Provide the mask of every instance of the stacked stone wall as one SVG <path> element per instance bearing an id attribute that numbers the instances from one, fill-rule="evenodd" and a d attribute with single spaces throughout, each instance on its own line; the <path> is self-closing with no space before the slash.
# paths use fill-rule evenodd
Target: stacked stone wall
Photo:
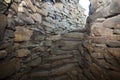
<path id="1" fill-rule="evenodd" d="M 87 22 L 84 28 L 85 21 L 85 17 L 83 13 L 83 8 L 78 4 L 79 0 L 73 1 L 75 0 L 47 0 L 43 1 L 39 0 L 17 0 L 11 4 L 11 8 L 9 9 L 7 17 L 4 14 L 0 15 L 0 73 L 0 80 L 120 80 L 120 21 L 119 10 L 116 6 L 119 7 L 119 1 L 115 0 L 110 0 L 106 1 L 102 0 L 91 0 L 91 6 L 92 14 L 87 18 Z M 117 4 L 114 9 L 115 2 Z M 96 5 L 96 3 L 99 4 L 100 5 Z"/>

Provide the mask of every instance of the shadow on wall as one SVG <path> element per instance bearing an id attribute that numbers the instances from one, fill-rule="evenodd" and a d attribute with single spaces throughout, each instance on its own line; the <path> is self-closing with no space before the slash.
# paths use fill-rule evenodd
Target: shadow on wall
<path id="1" fill-rule="evenodd" d="M 88 0 L 80 0 L 79 2 L 81 6 L 85 9 L 85 15 L 89 16 L 87 15 L 89 15 L 89 11 L 90 1 Z"/>

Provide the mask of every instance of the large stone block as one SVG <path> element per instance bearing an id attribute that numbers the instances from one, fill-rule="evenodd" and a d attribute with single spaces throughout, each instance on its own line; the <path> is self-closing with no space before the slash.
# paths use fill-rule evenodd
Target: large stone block
<path id="1" fill-rule="evenodd" d="M 20 41 L 26 41 L 30 40 L 31 37 L 33 33 L 34 32 L 30 30 L 21 26 L 21 28 L 19 25 L 17 28 L 16 26 L 15 37 L 15 41 L 19 42 Z"/>
<path id="2" fill-rule="evenodd" d="M 92 10 L 90 10 L 92 14 L 90 17 L 93 21 L 97 19 L 97 18 L 104 17 L 108 17 L 116 15 L 120 13 L 120 1 L 116 0 L 106 0 L 108 1 L 104 0 L 90 0 L 91 4 L 90 9 Z"/>
<path id="3" fill-rule="evenodd" d="M 103 26 L 109 28 L 116 28 L 114 29 L 119 28 L 120 30 L 120 25 L 119 27 L 120 23 L 120 15 L 106 19 L 103 23 Z"/>
<path id="4" fill-rule="evenodd" d="M 112 35 L 113 32 L 112 29 L 101 27 L 93 27 L 95 28 L 91 28 L 93 29 L 91 30 L 93 34 L 93 36 L 108 36 Z"/>
<path id="5" fill-rule="evenodd" d="M 27 49 L 19 49 L 17 50 L 16 51 L 16 56 L 19 57 L 26 57 L 32 53 Z"/>

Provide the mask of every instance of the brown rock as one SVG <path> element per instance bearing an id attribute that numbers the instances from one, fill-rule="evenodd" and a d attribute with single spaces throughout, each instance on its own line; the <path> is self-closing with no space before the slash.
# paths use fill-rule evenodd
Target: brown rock
<path id="1" fill-rule="evenodd" d="M 60 40 L 61 39 L 61 35 L 52 35 L 54 36 L 50 36 L 46 39 L 48 40 L 57 41 L 55 40 Z"/>
<path id="2" fill-rule="evenodd" d="M 120 48 L 108 48 L 109 53 L 116 57 L 120 58 Z"/>
<path id="3" fill-rule="evenodd" d="M 7 56 L 7 52 L 5 50 L 1 50 L 3 51 L 0 51 L 0 59 L 1 59 Z"/>
<path id="4" fill-rule="evenodd" d="M 112 36 L 107 36 L 106 39 L 114 41 L 120 41 L 120 35 L 110 35 Z"/>
<path id="5" fill-rule="evenodd" d="M 19 42 L 20 41 L 26 41 L 30 40 L 30 38 L 33 33 L 34 32 L 26 28 L 22 27 L 18 27 L 20 26 L 16 27 L 15 36 L 15 41 Z"/>
<path id="6" fill-rule="evenodd" d="M 0 79 L 2 80 L 7 77 L 11 75 L 20 69 L 20 63 L 18 59 L 13 59 L 7 62 L 0 63 Z"/>
<path id="7" fill-rule="evenodd" d="M 62 45 L 61 49 L 66 50 L 71 50 L 74 49 L 72 50 L 78 49 L 78 45 L 82 43 L 79 41 L 64 41 L 63 43 L 63 47 Z"/>
<path id="8" fill-rule="evenodd" d="M 16 53 L 17 57 L 24 57 L 28 56 L 31 52 L 27 49 L 20 49 L 16 50 Z"/>
<path id="9" fill-rule="evenodd" d="M 62 34 L 62 39 L 67 40 L 83 40 L 85 38 L 85 34 L 84 33 L 74 32 L 70 32 L 72 33 L 67 33 L 63 35 Z"/>
<path id="10" fill-rule="evenodd" d="M 90 71 L 93 75 L 95 78 L 95 79 L 100 80 L 107 80 L 104 78 L 106 78 L 105 74 L 107 73 L 99 66 L 94 63 L 93 63 L 91 64 L 90 65 Z"/>
<path id="11" fill-rule="evenodd" d="M 103 44 L 105 44 L 107 41 L 106 37 L 90 37 L 92 43 Z"/>
<path id="12" fill-rule="evenodd" d="M 119 23 L 120 25 L 120 15 L 117 16 L 109 18 L 103 22 L 103 26 L 109 28 L 120 28 Z"/>
<path id="13" fill-rule="evenodd" d="M 92 35 L 93 36 L 109 36 L 113 34 L 113 33 L 112 29 L 101 27 L 94 27 L 91 29 Z"/>
<path id="14" fill-rule="evenodd" d="M 112 80 L 120 80 L 120 72 L 110 71 L 109 73 L 111 77 Z"/>
<path id="15" fill-rule="evenodd" d="M 120 23 L 118 25 L 117 23 L 115 29 L 120 29 Z"/>

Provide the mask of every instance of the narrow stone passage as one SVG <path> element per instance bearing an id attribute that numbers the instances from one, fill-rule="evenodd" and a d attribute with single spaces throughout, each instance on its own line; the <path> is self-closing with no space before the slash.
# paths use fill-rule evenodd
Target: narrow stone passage
<path id="1" fill-rule="evenodd" d="M 79 3 L 79 0 L 20 0 L 14 1 L 10 3 L 5 0 L 4 4 L 0 1 L 0 80 L 120 80 L 120 20 L 119 11 L 120 5 L 119 1 L 115 0 L 107 0 L 109 1 L 101 0 L 91 0 L 90 13 L 85 23 L 86 17 L 84 14 L 84 10 Z M 9 8 L 7 12 L 3 10 Z"/>

